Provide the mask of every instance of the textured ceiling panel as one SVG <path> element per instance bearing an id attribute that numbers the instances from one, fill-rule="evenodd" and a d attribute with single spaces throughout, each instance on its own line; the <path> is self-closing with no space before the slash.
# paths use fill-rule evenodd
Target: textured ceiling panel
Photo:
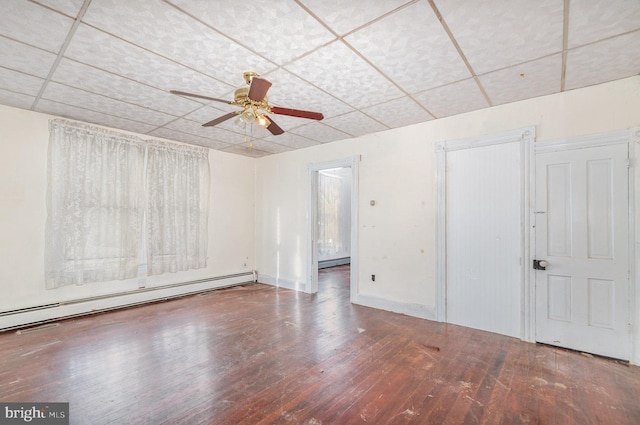
<path id="1" fill-rule="evenodd" d="M 143 49 L 85 25 L 81 25 L 64 55 L 79 62 L 86 63 L 105 70 L 166 91 L 173 89 L 185 91 L 205 93 L 210 96 L 218 97 L 232 91 L 233 87 Z"/>
<path id="2" fill-rule="evenodd" d="M 22 94 L 37 96 L 44 83 L 44 79 L 15 71 L 5 68 L 0 68 L 0 88 L 16 92 Z"/>
<path id="3" fill-rule="evenodd" d="M 567 55 L 566 88 L 572 89 L 637 75 L 640 71 L 640 30 L 635 32 L 589 45 L 569 51 Z"/>
<path id="4" fill-rule="evenodd" d="M 191 15 L 220 31 L 247 47 L 279 64 L 284 64 L 314 48 L 322 45 L 335 38 L 332 34 L 298 5 L 292 1 L 255 0 L 247 2 L 237 1 L 225 2 L 223 7 L 218 3 L 207 0 L 172 0 L 171 2 Z M 249 67 L 263 73 L 268 70 Z"/>
<path id="5" fill-rule="evenodd" d="M 34 102 L 35 101 L 35 97 L 2 89 L 0 87 L 0 102 L 1 104 L 15 107 L 25 109 L 29 109 Z"/>
<path id="6" fill-rule="evenodd" d="M 321 111 L 325 117 L 329 117 L 342 114 L 347 112 L 351 112 L 354 109 L 340 100 L 321 90 L 310 85 L 302 79 L 282 69 L 265 76 L 274 84 L 268 92 L 269 102 L 273 105 L 298 109 L 317 111 Z"/>
<path id="7" fill-rule="evenodd" d="M 257 158 L 269 155 L 269 152 L 262 151 L 247 145 L 235 145 L 221 150 L 224 152 L 240 155 Z"/>
<path id="8" fill-rule="evenodd" d="M 571 48 L 635 30 L 640 29 L 640 0 L 611 0 L 607 1 L 581 0 L 572 0 L 570 4 L 568 48 Z"/>
<path id="9" fill-rule="evenodd" d="M 563 0 L 511 0 L 507 1 L 501 0 L 468 1 L 458 0 L 442 1 L 435 0 L 438 8 L 475 72 L 480 74 L 506 67 L 561 51 L 563 34 Z"/>
<path id="10" fill-rule="evenodd" d="M 314 122 L 296 128 L 290 131 L 293 133 L 321 143 L 326 143 L 349 138 L 351 136 L 349 135 L 326 125 L 321 122 Z"/>
<path id="11" fill-rule="evenodd" d="M 506 103 L 640 74 L 640 0 L 382 0 L 254 0 L 250 2 L 207 0 L 3 0 L 0 18 L 0 103 L 13 106 L 255 157 L 308 147 Z M 322 112 L 323 122 L 271 114 L 271 118 L 286 132 L 278 137 L 255 125 L 242 129 L 234 117 L 212 128 L 202 124 L 241 107 L 190 96 L 172 95 L 170 89 L 232 101 L 236 89 L 246 87 L 243 72 L 254 71 L 273 83 L 268 92 L 268 105 Z M 253 149 L 244 142 L 245 136 L 255 141 Z M 563 53 L 563 39 L 568 41 L 568 49 Z"/>
<path id="12" fill-rule="evenodd" d="M 29 46 L 19 42 L 4 38 L 0 36 L 0 63 L 2 67 L 18 71 L 35 76 L 46 78 L 56 59 L 56 55 L 40 49 Z"/>
<path id="13" fill-rule="evenodd" d="M 227 82 L 232 82 L 237 78 L 241 78 L 243 71 L 257 69 L 264 72 L 276 66 L 248 50 L 163 2 L 159 0 L 136 1 L 124 0 L 92 0 L 92 6 L 85 15 L 84 21 L 120 38 L 129 40 L 136 45 L 168 58 L 177 58 L 180 63 L 193 69 Z M 225 60 L 221 60 L 217 53 L 223 51 Z M 209 9 L 217 9 L 213 3 L 209 3 Z"/>
<path id="14" fill-rule="evenodd" d="M 150 109 L 175 115 L 181 115 L 189 113 L 203 105 L 199 102 L 170 94 L 166 92 L 96 68 L 63 58 L 52 77 L 53 81 L 76 87 L 97 94 L 130 103 L 137 104 Z"/>
<path id="15" fill-rule="evenodd" d="M 45 5 L 50 8 L 75 18 L 79 12 L 85 0 L 36 0 L 37 3 Z"/>
<path id="16" fill-rule="evenodd" d="M 202 127 L 200 123 L 195 122 L 184 119 L 177 119 L 163 126 L 169 129 L 175 130 L 213 140 L 221 141 L 230 144 L 238 144 L 243 142 L 243 136 L 239 134 L 217 127 Z"/>
<path id="17" fill-rule="evenodd" d="M 304 148 L 317 145 L 320 143 L 310 139 L 291 133 L 285 133 L 278 136 L 272 136 L 266 137 L 262 140 L 269 142 L 269 141 L 296 149 Z"/>
<path id="18" fill-rule="evenodd" d="M 353 107 L 363 107 L 400 97 L 404 94 L 391 82 L 349 48 L 340 42 L 335 42 L 285 67 L 290 71 L 303 78 L 320 88 L 332 94 Z"/>
<path id="19" fill-rule="evenodd" d="M 425 109 L 409 97 L 404 97 L 387 102 L 362 109 L 363 112 L 378 121 L 391 128 L 400 127 L 427 121 L 433 118 Z M 399 110 L 403 113 L 398 113 Z"/>
<path id="20" fill-rule="evenodd" d="M 362 54 L 385 74 L 400 85 L 408 93 L 414 93 L 469 77 L 470 73 L 430 7 L 426 2 L 420 2 L 405 8 L 348 36 L 344 39 Z"/>
<path id="21" fill-rule="evenodd" d="M 274 141 L 268 141 L 257 139 L 250 142 L 252 143 L 244 143 L 241 145 L 236 145 L 239 146 L 249 147 L 260 151 L 265 152 L 272 154 L 280 153 L 290 151 L 295 149 L 288 146 L 282 145 L 278 143 L 279 139 L 274 139 Z"/>
<path id="22" fill-rule="evenodd" d="M 154 126 L 161 126 L 171 121 L 177 117 L 156 111 L 152 111 L 146 108 L 88 92 L 61 84 L 53 83 L 48 84 L 42 95 L 42 99 L 54 100 L 67 105 L 83 108 L 97 112 L 108 111 L 116 111 L 118 114 L 112 114 L 122 118 L 135 117 L 135 120 Z"/>
<path id="23" fill-rule="evenodd" d="M 50 101 L 46 99 L 42 99 L 37 103 L 36 111 L 64 117 L 102 125 L 106 126 L 144 134 L 154 129 L 154 126 L 144 123 L 120 117 L 113 116 L 99 112 L 55 102 Z"/>
<path id="24" fill-rule="evenodd" d="M 340 0 L 301 0 L 300 3 L 304 4 L 310 11 L 339 35 L 343 35 L 376 19 L 406 4 L 414 3 L 416 1 L 398 0 L 372 1 L 370 0 L 352 0 L 348 1 Z"/>
<path id="25" fill-rule="evenodd" d="M 562 54 L 552 56 L 518 65 L 480 76 L 480 81 L 488 95 L 495 105 L 546 95 L 558 92 L 560 88 L 560 81 L 557 76 L 561 74 Z"/>
<path id="26" fill-rule="evenodd" d="M 73 24 L 73 20 L 58 13 L 23 0 L 2 0 L 2 13 L 0 13 L 0 26 L 3 35 L 18 41 L 53 52 L 57 52 L 63 44 Z"/>
<path id="27" fill-rule="evenodd" d="M 389 128 L 359 111 L 355 111 L 350 113 L 336 117 L 330 118 L 324 121 L 327 125 L 349 134 L 355 137 L 388 129 Z"/>
<path id="28" fill-rule="evenodd" d="M 483 108 L 488 107 L 487 102 L 474 79 L 465 80 L 415 94 L 413 97 L 436 117 L 440 118 Z"/>
<path id="29" fill-rule="evenodd" d="M 162 127 L 154 130 L 147 134 L 154 136 L 196 145 L 207 147 L 213 149 L 223 149 L 232 146 L 227 143 L 222 142 L 205 138 L 191 134 L 184 133 L 179 131 Z"/>

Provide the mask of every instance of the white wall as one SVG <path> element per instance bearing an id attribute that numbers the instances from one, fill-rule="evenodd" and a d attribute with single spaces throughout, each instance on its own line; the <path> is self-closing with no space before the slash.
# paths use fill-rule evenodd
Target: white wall
<path id="1" fill-rule="evenodd" d="M 359 240 L 351 243 L 358 243 L 359 254 L 358 295 L 363 304 L 379 306 L 419 316 L 435 318 L 435 143 L 497 133 L 535 125 L 537 140 L 548 140 L 617 130 L 640 126 L 640 76 L 614 82 L 494 107 L 402 128 L 262 158 L 257 163 L 257 183 L 256 258 L 259 275 L 274 279 L 306 289 L 307 273 L 305 260 L 308 248 L 306 239 L 307 193 L 306 164 L 361 155 L 359 174 Z M 640 169 L 636 174 L 636 201 L 640 205 Z M 640 344 L 635 344 L 635 363 L 640 362 Z M 640 215 L 638 215 L 636 240 L 640 242 Z M 636 323 L 640 323 L 640 312 L 635 311 Z M 640 308 L 640 290 L 635 294 Z M 376 282 L 371 281 L 370 274 L 376 274 Z M 640 341 L 640 332 L 636 330 L 636 341 Z M 376 206 L 369 206 L 370 200 L 376 200 Z"/>
<path id="2" fill-rule="evenodd" d="M 0 312 L 101 295 L 137 290 L 138 279 L 87 284 L 83 286 L 71 286 L 45 291 L 44 274 L 44 233 L 46 217 L 47 152 L 49 135 L 48 122 L 51 116 L 0 105 Z M 209 156 L 211 175 L 208 256 L 207 268 L 147 277 L 146 288 L 247 272 L 254 269 L 255 238 L 254 217 L 255 159 L 211 150 Z M 140 299 L 152 297 L 151 293 L 145 293 Z M 226 281 L 216 281 L 212 285 L 223 285 Z"/>

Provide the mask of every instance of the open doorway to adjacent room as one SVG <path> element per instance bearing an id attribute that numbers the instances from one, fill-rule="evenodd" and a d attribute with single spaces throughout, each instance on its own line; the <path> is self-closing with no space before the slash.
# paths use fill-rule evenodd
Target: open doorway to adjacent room
<path id="1" fill-rule="evenodd" d="M 357 179 L 356 158 L 309 165 L 309 239 L 310 243 L 308 259 L 309 281 L 308 292 L 313 293 L 318 292 L 319 285 L 323 285 L 323 292 L 335 286 L 336 294 L 349 293 L 352 300 L 355 289 L 354 282 L 357 275 Z M 342 288 L 347 284 L 347 292 Z"/>

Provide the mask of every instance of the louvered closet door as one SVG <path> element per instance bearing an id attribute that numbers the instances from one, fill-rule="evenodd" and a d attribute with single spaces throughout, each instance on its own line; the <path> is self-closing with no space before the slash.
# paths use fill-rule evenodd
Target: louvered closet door
<path id="1" fill-rule="evenodd" d="M 540 342 L 621 359 L 630 359 L 629 311 L 629 234 L 627 144 L 536 154 L 536 259 L 548 261 L 547 270 L 536 270 L 536 339 Z"/>

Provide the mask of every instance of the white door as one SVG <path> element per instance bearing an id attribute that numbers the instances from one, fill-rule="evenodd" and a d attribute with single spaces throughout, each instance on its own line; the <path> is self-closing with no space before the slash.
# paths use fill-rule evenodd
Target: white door
<path id="1" fill-rule="evenodd" d="M 546 270 L 536 270 L 536 341 L 620 359 L 630 359 L 629 300 L 629 237 L 628 144 L 616 145 L 540 153 L 536 157 L 535 232 L 535 259 L 548 262 Z"/>
<path id="2" fill-rule="evenodd" d="M 522 205 L 521 170 L 521 141 L 508 142 L 447 152 L 446 157 L 446 318 L 447 322 L 516 337 L 521 335 L 521 275 L 522 271 L 521 232 Z"/>

